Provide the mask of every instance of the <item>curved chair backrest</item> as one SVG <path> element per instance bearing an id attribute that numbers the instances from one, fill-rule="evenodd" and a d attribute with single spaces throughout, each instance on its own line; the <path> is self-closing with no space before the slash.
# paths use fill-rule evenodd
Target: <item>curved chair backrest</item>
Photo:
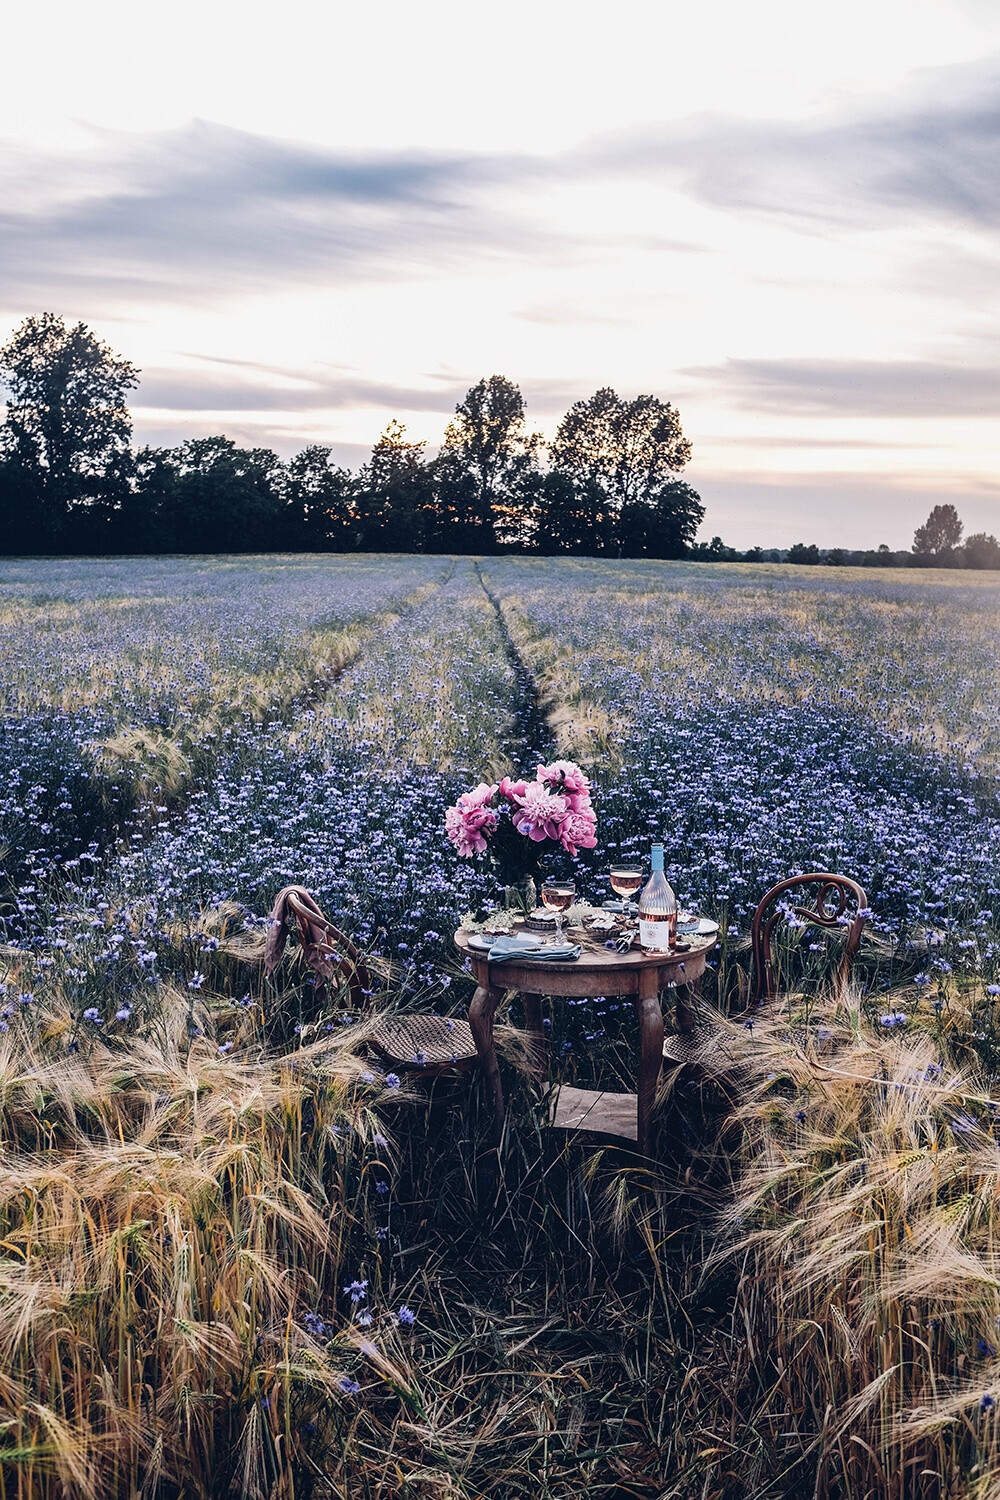
<path id="1" fill-rule="evenodd" d="M 286 899 L 288 907 L 295 917 L 301 945 L 307 961 L 325 977 L 337 971 L 346 979 L 353 1007 L 361 1007 L 364 991 L 371 992 L 374 987 L 371 974 L 358 948 L 352 940 L 326 919 L 314 902 L 312 910 L 293 892 L 288 892 Z"/>
<path id="2" fill-rule="evenodd" d="M 778 922 L 793 916 L 805 925 L 844 929 L 846 933 L 845 947 L 838 967 L 835 983 L 838 992 L 846 982 L 860 942 L 868 911 L 867 897 L 862 887 L 853 880 L 837 874 L 810 872 L 781 882 L 771 889 L 759 903 L 754 915 L 751 930 L 753 961 L 753 982 L 750 1004 L 756 1004 L 773 997 L 776 992 L 776 982 L 772 957 L 772 935 Z M 813 905 L 795 904 L 780 899 L 788 893 L 805 887 L 818 887 Z"/>

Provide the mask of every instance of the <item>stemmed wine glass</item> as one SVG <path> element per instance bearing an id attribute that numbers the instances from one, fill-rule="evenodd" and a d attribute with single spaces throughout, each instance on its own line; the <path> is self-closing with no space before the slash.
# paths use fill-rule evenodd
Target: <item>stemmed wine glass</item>
<path id="1" fill-rule="evenodd" d="M 575 881 L 569 880 L 548 879 L 542 884 L 541 893 L 543 905 L 555 912 L 556 932 L 556 944 L 563 942 L 563 933 L 562 928 L 563 914 L 573 903 L 576 891 Z"/>
<path id="2" fill-rule="evenodd" d="M 622 910 L 627 915 L 632 915 L 632 903 L 631 898 L 642 886 L 643 872 L 641 866 L 633 863 L 617 863 L 610 866 L 609 877 L 612 888 L 622 899 Z"/>

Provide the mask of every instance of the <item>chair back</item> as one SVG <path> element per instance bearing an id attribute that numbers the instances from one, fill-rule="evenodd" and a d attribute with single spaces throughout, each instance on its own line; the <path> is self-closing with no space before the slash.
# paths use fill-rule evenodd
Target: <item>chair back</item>
<path id="1" fill-rule="evenodd" d="M 363 1003 L 363 991 L 371 992 L 374 987 L 371 974 L 356 944 L 323 916 L 315 902 L 306 903 L 294 889 L 285 893 L 286 905 L 295 917 L 302 949 L 307 961 L 319 974 L 321 982 L 339 972 L 347 982 L 353 1008 L 360 1008 Z"/>
<path id="2" fill-rule="evenodd" d="M 784 880 L 767 892 L 758 905 L 753 918 L 751 930 L 753 967 L 753 981 L 750 1004 L 758 1004 L 773 997 L 777 991 L 772 952 L 772 938 L 776 925 L 782 920 L 794 918 L 805 926 L 845 929 L 845 944 L 835 979 L 838 993 L 847 981 L 867 918 L 868 904 L 864 889 L 853 880 L 839 874 L 811 872 Z M 799 891 L 802 905 L 788 898 L 788 893 Z M 812 904 L 805 904 L 813 897 Z"/>

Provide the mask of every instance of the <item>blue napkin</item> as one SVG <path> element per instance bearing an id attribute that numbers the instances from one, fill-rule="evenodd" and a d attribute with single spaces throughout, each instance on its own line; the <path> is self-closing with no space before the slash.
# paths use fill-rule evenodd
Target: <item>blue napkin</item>
<path id="1" fill-rule="evenodd" d="M 582 951 L 580 945 L 565 943 L 559 945 L 530 938 L 525 935 L 500 936 L 493 943 L 488 954 L 488 961 L 500 961 L 518 959 L 526 959 L 564 962 L 577 959 Z"/>

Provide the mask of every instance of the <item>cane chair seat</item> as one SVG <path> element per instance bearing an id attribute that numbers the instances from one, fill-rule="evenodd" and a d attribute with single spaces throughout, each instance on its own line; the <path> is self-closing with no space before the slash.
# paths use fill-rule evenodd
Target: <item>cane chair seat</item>
<path id="1" fill-rule="evenodd" d="M 467 1071 L 476 1064 L 477 1053 L 469 1022 L 460 1018 L 417 1013 L 387 1018 L 377 1026 L 371 1037 L 372 1046 L 392 1068 L 431 1076 Z"/>

